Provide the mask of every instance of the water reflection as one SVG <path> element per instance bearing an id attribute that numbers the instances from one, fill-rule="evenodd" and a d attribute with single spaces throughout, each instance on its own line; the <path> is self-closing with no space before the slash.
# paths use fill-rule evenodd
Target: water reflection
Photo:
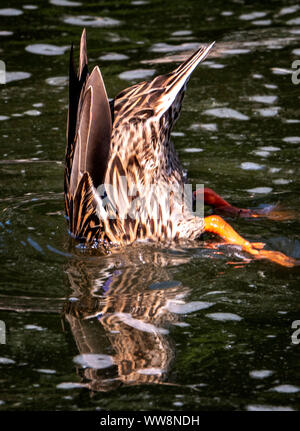
<path id="1" fill-rule="evenodd" d="M 165 381 L 174 355 L 174 347 L 169 332 L 169 326 L 178 323 L 180 314 L 196 309 L 209 307 L 212 303 L 203 303 L 189 306 L 183 301 L 190 290 L 172 279 L 170 268 L 187 259 L 180 257 L 171 257 L 159 252 L 150 253 L 146 251 L 137 249 L 129 252 L 127 256 L 122 255 L 118 264 L 111 268 L 111 259 L 107 257 L 107 267 L 99 267 L 99 259 L 83 260 L 74 261 L 66 270 L 73 293 L 69 301 L 65 304 L 64 315 L 69 324 L 77 346 L 79 355 L 75 358 L 78 373 L 87 387 L 94 391 L 107 391 L 115 388 L 122 384 L 135 385 L 151 383 L 158 384 Z M 140 261 L 139 265 L 131 263 Z"/>

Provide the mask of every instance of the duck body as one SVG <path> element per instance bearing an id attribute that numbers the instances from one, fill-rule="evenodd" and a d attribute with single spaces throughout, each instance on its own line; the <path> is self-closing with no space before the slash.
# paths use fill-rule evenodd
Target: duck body
<path id="1" fill-rule="evenodd" d="M 172 128 L 179 116 L 187 82 L 192 71 L 206 56 L 214 44 L 197 51 L 171 74 L 156 77 L 153 81 L 139 83 L 121 92 L 113 101 L 109 104 L 99 67 L 95 67 L 90 76 L 87 69 L 87 61 L 85 31 L 82 32 L 78 75 L 73 68 L 73 50 L 71 51 L 70 74 L 70 103 L 68 122 L 65 179 L 65 195 L 66 211 L 72 236 L 86 243 L 96 242 L 118 244 L 127 244 L 137 240 L 171 240 L 183 238 L 187 239 L 199 236 L 203 227 L 203 220 L 183 205 L 185 193 L 186 176 L 170 138 Z"/>
<path id="2" fill-rule="evenodd" d="M 263 250 L 264 243 L 251 243 L 243 238 L 227 223 L 218 215 L 206 216 L 193 212 L 193 200 L 189 193 L 186 175 L 170 139 L 171 131 L 179 115 L 188 80 L 195 67 L 206 58 L 213 44 L 198 50 L 171 73 L 157 77 L 149 82 L 142 82 L 125 89 L 109 103 L 101 73 L 97 65 L 89 75 L 87 60 L 86 35 L 83 29 L 81 40 L 78 72 L 75 72 L 72 45 L 70 60 L 69 102 L 64 190 L 66 215 L 68 220 L 70 236 L 87 245 L 98 246 L 127 245 L 137 241 L 149 240 L 154 241 L 194 240 L 207 231 L 221 236 L 227 243 L 237 245 L 257 259 L 267 259 L 287 267 L 298 266 L 300 262 L 277 251 Z M 204 197 L 204 202 L 218 208 L 225 209 L 227 213 L 248 216 L 252 212 L 232 206 L 210 189 L 205 188 L 193 197 Z"/>

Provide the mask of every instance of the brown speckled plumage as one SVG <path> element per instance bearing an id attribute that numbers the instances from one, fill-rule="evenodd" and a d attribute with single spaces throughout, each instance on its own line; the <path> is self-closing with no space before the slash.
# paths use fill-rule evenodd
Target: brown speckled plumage
<path id="1" fill-rule="evenodd" d="M 65 175 L 65 205 L 71 235 L 85 243 L 96 241 L 100 243 L 129 244 L 136 240 L 173 240 L 179 238 L 194 238 L 200 235 L 203 229 L 203 219 L 183 211 L 182 200 L 183 187 L 186 181 L 185 174 L 170 139 L 171 130 L 179 115 L 188 79 L 194 68 L 205 58 L 212 46 L 197 51 L 190 58 L 171 73 L 154 78 L 151 82 L 142 82 L 123 91 L 109 104 L 99 67 L 95 67 L 89 75 L 87 64 L 86 38 L 84 29 L 81 39 L 79 67 L 77 75 L 73 63 L 73 47 L 71 50 L 69 107 Z M 123 184 L 125 178 L 129 189 L 133 184 L 135 192 L 130 196 Z M 130 216 L 134 199 L 138 216 Z M 170 185 L 176 190 L 170 193 Z M 112 186 L 103 188 L 103 184 Z"/>

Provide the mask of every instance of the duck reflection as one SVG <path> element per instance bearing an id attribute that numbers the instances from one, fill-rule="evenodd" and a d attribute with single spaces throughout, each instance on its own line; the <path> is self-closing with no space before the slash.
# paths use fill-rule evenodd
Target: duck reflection
<path id="1" fill-rule="evenodd" d="M 165 380 L 174 355 L 174 346 L 169 336 L 170 325 L 179 324 L 179 314 L 172 311 L 185 304 L 183 299 L 190 291 L 172 278 L 172 267 L 188 260 L 183 254 L 174 256 L 162 252 L 137 249 L 133 247 L 130 251 L 126 250 L 126 255 L 114 255 L 107 257 L 93 257 L 74 261 L 66 270 L 74 294 L 64 306 L 64 316 L 70 325 L 79 353 L 75 360 L 78 365 L 77 373 L 82 377 L 82 383 L 93 391 L 109 391 L 123 384 L 131 385 L 161 383 Z"/>

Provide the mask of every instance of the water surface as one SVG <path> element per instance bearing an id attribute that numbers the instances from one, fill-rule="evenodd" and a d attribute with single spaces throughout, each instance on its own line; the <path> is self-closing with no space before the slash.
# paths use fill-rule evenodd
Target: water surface
<path id="1" fill-rule="evenodd" d="M 70 243 L 64 218 L 63 167 L 68 96 L 67 80 L 69 47 L 73 41 L 77 48 L 83 25 L 87 28 L 89 64 L 100 66 L 110 98 L 134 82 L 173 70 L 198 45 L 216 40 L 217 44 L 210 58 L 194 72 L 189 84 L 181 116 L 171 137 L 193 184 L 205 184 L 239 207 L 263 208 L 277 204 L 295 216 L 280 221 L 263 218 L 252 220 L 229 220 L 248 240 L 265 242 L 268 246 L 300 258 L 299 225 L 300 86 L 291 84 L 292 62 L 299 58 L 300 34 L 300 9 L 294 1 L 247 2 L 221 1 L 127 1 L 111 2 L 39 1 L 29 4 L 14 0 L 0 8 L 0 59 L 6 63 L 7 83 L 0 86 L 0 230 L 0 319 L 6 324 L 6 344 L 0 344 L 0 410 L 46 409 L 65 410 L 123 409 L 202 410 L 298 410 L 300 405 L 299 345 L 292 343 L 292 322 L 300 319 L 299 270 L 282 268 L 272 263 L 249 261 L 243 252 L 231 246 L 211 247 L 212 239 L 173 246 L 134 246 L 108 254 L 82 249 Z"/>

